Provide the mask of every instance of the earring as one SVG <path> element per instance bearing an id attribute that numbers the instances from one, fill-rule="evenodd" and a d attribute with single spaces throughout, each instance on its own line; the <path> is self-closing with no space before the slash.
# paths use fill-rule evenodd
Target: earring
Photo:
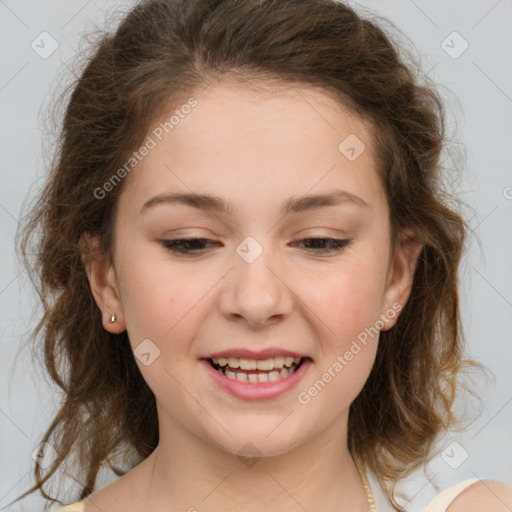
<path id="1" fill-rule="evenodd" d="M 116 319 L 116 315 L 114 314 L 112 314 L 110 319 L 110 323 L 115 323 Z"/>

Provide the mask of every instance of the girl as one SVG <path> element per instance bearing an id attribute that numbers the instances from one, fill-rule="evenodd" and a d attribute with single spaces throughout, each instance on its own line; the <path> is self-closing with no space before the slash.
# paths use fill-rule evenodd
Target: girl
<path id="1" fill-rule="evenodd" d="M 459 265 L 467 227 L 442 187 L 443 107 L 434 89 L 419 82 L 382 30 L 335 0 L 146 0 L 133 7 L 114 34 L 103 37 L 72 90 L 63 122 L 61 143 L 50 178 L 24 231 L 22 250 L 27 255 L 37 229 L 41 229 L 36 270 L 46 311 L 36 331 L 43 336 L 47 370 L 66 395 L 42 442 L 52 447 L 54 458 L 45 476 L 35 465 L 36 486 L 48 498 L 42 485 L 73 456 L 79 463 L 68 472 L 81 484 L 80 500 L 62 510 L 89 512 L 228 511 L 330 511 L 407 510 L 396 501 L 395 485 L 434 455 L 433 445 L 445 430 L 458 424 L 452 406 L 463 385 L 462 372 L 475 364 L 464 359 L 457 290 Z M 427 511 L 510 510 L 512 493 L 504 483 L 468 480 L 443 492 Z M 121 478 L 97 490 L 97 472 L 107 465 Z"/>

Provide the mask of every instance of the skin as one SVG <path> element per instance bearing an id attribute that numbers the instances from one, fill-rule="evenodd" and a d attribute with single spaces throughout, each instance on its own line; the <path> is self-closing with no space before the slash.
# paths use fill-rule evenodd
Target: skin
<path id="1" fill-rule="evenodd" d="M 281 86 L 257 91 L 238 84 L 217 83 L 194 95 L 199 104 L 128 175 L 117 208 L 112 262 L 103 254 L 88 256 L 85 263 L 92 291 L 103 316 L 104 328 L 114 334 L 127 329 L 133 350 L 148 338 L 161 352 L 148 367 L 136 359 L 143 377 L 156 395 L 161 443 L 149 457 L 124 476 L 88 497 L 85 511 L 226 511 L 368 511 L 366 494 L 347 446 L 348 408 L 364 386 L 376 356 L 377 335 L 307 404 L 298 403 L 297 392 L 308 390 L 366 328 L 373 327 L 381 314 L 387 316 L 383 331 L 392 327 L 399 316 L 387 317 L 394 304 L 403 307 L 408 299 L 420 246 L 403 233 L 395 253 L 391 252 L 388 203 L 375 168 L 375 156 L 370 127 L 324 92 L 313 88 Z M 214 385 L 198 359 L 209 353 L 243 346 L 257 350 L 275 346 L 308 355 L 314 362 L 298 386 L 280 398 L 256 402 L 235 398 Z M 160 204 L 140 212 L 148 199 L 168 192 L 207 193 L 222 196 L 234 207 L 233 215 L 201 211 L 185 205 Z M 329 192 L 340 188 L 366 201 L 367 208 L 351 202 L 282 217 L 280 207 L 289 197 Z M 194 257 L 173 254 L 161 244 L 161 240 L 200 237 L 214 240 Z M 343 250 L 322 254 L 302 241 L 313 236 L 353 240 Z M 349 134 L 355 134 L 367 147 L 355 161 L 350 161 L 337 148 Z M 252 236 L 264 251 L 253 263 L 246 263 L 235 250 L 247 236 Z M 238 456 L 252 454 L 243 447 L 250 441 L 261 457 L 250 467 Z M 108 322 L 112 313 L 118 317 L 115 323 Z"/>
<path id="2" fill-rule="evenodd" d="M 465 511 L 475 512 L 485 510 L 496 512 L 510 512 L 512 509 L 512 486 L 500 481 L 482 480 L 475 483 L 457 497 L 448 508 L 446 512 L 467 512 Z"/>

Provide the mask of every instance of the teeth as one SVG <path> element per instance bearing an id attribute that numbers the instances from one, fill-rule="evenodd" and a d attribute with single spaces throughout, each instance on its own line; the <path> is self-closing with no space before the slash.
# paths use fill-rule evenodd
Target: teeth
<path id="1" fill-rule="evenodd" d="M 232 369 L 239 368 L 243 370 L 260 370 L 265 371 L 276 370 L 280 370 L 285 367 L 290 368 L 293 364 L 298 365 L 301 359 L 299 356 L 295 358 L 291 357 L 275 356 L 277 357 L 260 360 L 232 357 L 226 358 L 223 357 L 219 358 L 213 358 L 213 362 L 221 366 L 221 367 L 228 366 Z"/>
<path id="2" fill-rule="evenodd" d="M 242 382 L 258 383 L 267 382 L 271 382 L 285 378 L 292 374 L 296 369 L 301 358 L 290 358 L 292 363 L 290 369 L 285 366 L 279 369 L 263 370 L 256 372 L 249 373 L 245 371 L 232 371 L 236 368 L 226 363 L 223 368 L 218 368 L 217 370 L 228 378 Z M 263 366 L 268 367 L 269 365 L 268 360 L 263 360 Z M 218 361 L 216 364 L 220 365 L 221 361 L 225 358 L 220 358 L 219 360 L 213 359 L 214 362 Z M 251 362 L 258 363 L 261 361 L 251 360 Z M 239 361 L 232 361 L 235 364 Z M 256 366 L 256 364 L 252 364 L 251 366 Z"/>
<path id="3" fill-rule="evenodd" d="M 243 372 L 236 372 L 236 379 L 239 381 L 244 382 L 248 382 L 248 374 Z"/>
<path id="4" fill-rule="evenodd" d="M 229 357 L 227 361 L 228 361 L 228 365 L 232 368 L 239 368 L 239 362 L 238 358 L 233 357 Z"/>
<path id="5" fill-rule="evenodd" d="M 244 358 L 232 358 L 238 361 L 238 364 L 241 369 L 248 370 L 256 370 L 257 366 L 257 361 L 255 360 Z"/>
<path id="6" fill-rule="evenodd" d="M 248 373 L 240 371 L 238 372 L 234 372 L 226 368 L 223 370 L 219 368 L 218 371 L 227 377 L 233 380 L 237 380 L 241 382 L 259 383 L 276 381 L 289 376 L 297 369 L 295 365 L 289 369 L 284 367 L 279 371 L 275 370 L 267 373 Z"/>
<path id="7" fill-rule="evenodd" d="M 279 369 L 283 368 L 284 364 L 284 357 L 282 356 L 277 356 L 272 359 L 273 365 L 272 363 L 273 368 L 279 368 Z"/>
<path id="8" fill-rule="evenodd" d="M 260 370 L 270 370 L 274 369 L 274 360 L 275 359 L 271 358 L 270 359 L 258 360 L 257 363 L 257 369 Z M 283 363 L 284 365 L 284 360 Z"/>
<path id="9" fill-rule="evenodd" d="M 232 379 L 236 380 L 236 373 L 234 372 L 232 372 L 226 369 L 224 374 L 228 377 Z"/>
<path id="10" fill-rule="evenodd" d="M 268 374 L 264 373 L 260 374 L 262 375 L 258 375 L 258 381 L 261 382 L 267 382 L 269 381 L 269 377 Z"/>
<path id="11" fill-rule="evenodd" d="M 280 373 L 276 371 L 271 371 L 268 375 L 268 379 L 270 382 L 275 381 L 281 378 Z"/>
<path id="12" fill-rule="evenodd" d="M 258 383 L 259 381 L 258 375 L 254 373 L 252 373 L 248 375 L 249 382 L 254 383 Z"/>

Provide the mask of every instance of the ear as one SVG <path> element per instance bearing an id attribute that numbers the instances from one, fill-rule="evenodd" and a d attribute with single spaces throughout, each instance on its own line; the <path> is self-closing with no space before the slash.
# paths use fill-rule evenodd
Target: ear
<path id="1" fill-rule="evenodd" d="M 414 278 L 415 271 L 419 255 L 423 247 L 423 243 L 419 242 L 414 232 L 410 228 L 405 228 L 400 235 L 399 243 L 391 260 L 388 269 L 388 275 L 384 298 L 385 311 L 401 311 L 405 305 L 410 295 Z M 394 314 L 392 319 L 385 315 L 387 319 L 385 326 L 382 330 L 387 330 L 394 326 L 398 318 L 398 314 Z"/>
<path id="2" fill-rule="evenodd" d="M 102 313 L 102 320 L 105 330 L 112 333 L 119 333 L 126 330 L 126 326 L 119 292 L 115 276 L 115 270 L 109 256 L 100 251 L 97 237 L 93 237 L 90 233 L 84 233 L 80 238 L 79 244 L 82 256 L 82 260 L 89 282 L 92 293 L 97 304 Z M 112 315 L 115 315 L 115 321 L 111 322 Z"/>

